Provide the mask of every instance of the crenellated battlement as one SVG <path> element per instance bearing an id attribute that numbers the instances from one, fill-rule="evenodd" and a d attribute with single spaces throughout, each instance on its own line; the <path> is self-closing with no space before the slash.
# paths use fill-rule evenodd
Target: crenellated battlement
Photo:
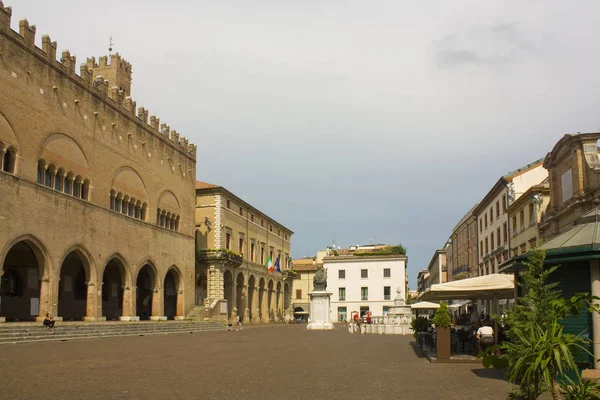
<path id="1" fill-rule="evenodd" d="M 104 117 L 97 104 L 98 99 L 119 115 L 122 121 L 117 123 L 113 122 L 112 127 L 121 126 L 127 129 L 131 122 L 140 127 L 145 132 L 163 141 L 195 162 L 197 147 L 165 123 L 161 123 L 159 118 L 150 114 L 148 110 L 142 107 L 138 108 L 136 102 L 131 97 L 131 85 L 132 65 L 118 53 L 107 56 L 87 58 L 80 66 L 78 75 L 76 71 L 76 57 L 67 50 L 62 51 L 60 59 L 57 61 L 57 43 L 47 35 L 42 36 L 40 48 L 35 45 L 36 27 L 24 19 L 19 22 L 19 31 L 15 32 L 11 27 L 12 7 L 5 7 L 2 0 L 0 0 L 0 36 L 6 36 L 10 40 L 3 42 L 0 37 L 0 68 L 8 66 L 3 58 L 4 48 L 11 42 L 19 45 L 32 55 L 34 63 L 17 62 L 14 66 L 31 65 L 24 71 L 11 71 L 17 74 L 28 74 L 31 79 L 40 79 L 40 91 L 44 79 L 48 80 L 48 75 L 53 77 L 51 86 L 47 90 L 60 97 L 63 107 L 67 107 L 66 95 L 82 89 L 92 95 L 71 99 L 69 103 L 74 104 L 81 110 L 88 109 L 98 120 Z M 41 71 L 46 65 L 54 70 L 55 74 L 40 74 L 36 76 L 35 71 Z M 114 112 L 110 115 L 114 120 Z"/>

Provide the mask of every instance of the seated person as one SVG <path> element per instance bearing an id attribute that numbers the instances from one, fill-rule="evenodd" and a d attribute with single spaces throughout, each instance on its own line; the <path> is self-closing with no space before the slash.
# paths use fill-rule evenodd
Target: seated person
<path id="1" fill-rule="evenodd" d="M 44 317 L 43 325 L 48 328 L 54 328 L 55 324 L 56 321 L 53 318 L 49 313 L 47 313 L 45 319 Z"/>
<path id="2" fill-rule="evenodd" d="M 479 344 L 479 348 L 480 352 L 495 344 L 494 333 L 493 329 L 490 325 L 488 321 L 484 321 L 481 327 L 477 330 L 476 335 Z"/>

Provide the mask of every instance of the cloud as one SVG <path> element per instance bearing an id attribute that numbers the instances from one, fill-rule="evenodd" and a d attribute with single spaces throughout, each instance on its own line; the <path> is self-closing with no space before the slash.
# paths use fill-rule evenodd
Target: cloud
<path id="1" fill-rule="evenodd" d="M 519 30 L 516 23 L 498 24 L 492 26 L 475 28 L 462 33 L 452 34 L 433 43 L 434 51 L 434 60 L 439 67 L 448 69 L 466 66 L 475 66 L 489 68 L 521 62 L 532 56 L 537 50 L 536 43 L 524 32 Z"/>

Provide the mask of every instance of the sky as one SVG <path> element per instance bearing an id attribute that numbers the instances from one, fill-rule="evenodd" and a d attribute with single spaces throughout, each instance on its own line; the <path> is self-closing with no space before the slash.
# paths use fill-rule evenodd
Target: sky
<path id="1" fill-rule="evenodd" d="M 341 247 L 370 243 L 404 244 L 408 252 L 409 287 L 414 289 L 418 270 L 426 268 L 435 250 L 442 247 L 460 218 L 488 192 L 501 175 L 545 156 L 564 134 L 599 130 L 600 54 L 597 50 L 600 4 L 596 1 L 385 1 L 281 0 L 227 1 L 180 0 L 162 1 L 104 0 L 98 4 L 77 0 L 4 0 L 4 5 L 13 7 L 12 27 L 16 30 L 22 17 L 37 26 L 36 45 L 45 33 L 58 42 L 58 54 L 67 49 L 83 64 L 87 57 L 106 55 L 111 34 L 115 48 L 133 67 L 132 98 L 197 145 L 197 179 L 221 185 L 295 232 L 292 238 L 292 258 L 312 256 L 334 242 Z"/>

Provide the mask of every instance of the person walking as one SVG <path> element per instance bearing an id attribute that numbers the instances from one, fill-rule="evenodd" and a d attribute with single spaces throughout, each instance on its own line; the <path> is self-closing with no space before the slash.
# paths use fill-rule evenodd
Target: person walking
<path id="1" fill-rule="evenodd" d="M 243 330 L 242 321 L 239 315 L 237 315 L 237 331 L 239 331 Z"/>

